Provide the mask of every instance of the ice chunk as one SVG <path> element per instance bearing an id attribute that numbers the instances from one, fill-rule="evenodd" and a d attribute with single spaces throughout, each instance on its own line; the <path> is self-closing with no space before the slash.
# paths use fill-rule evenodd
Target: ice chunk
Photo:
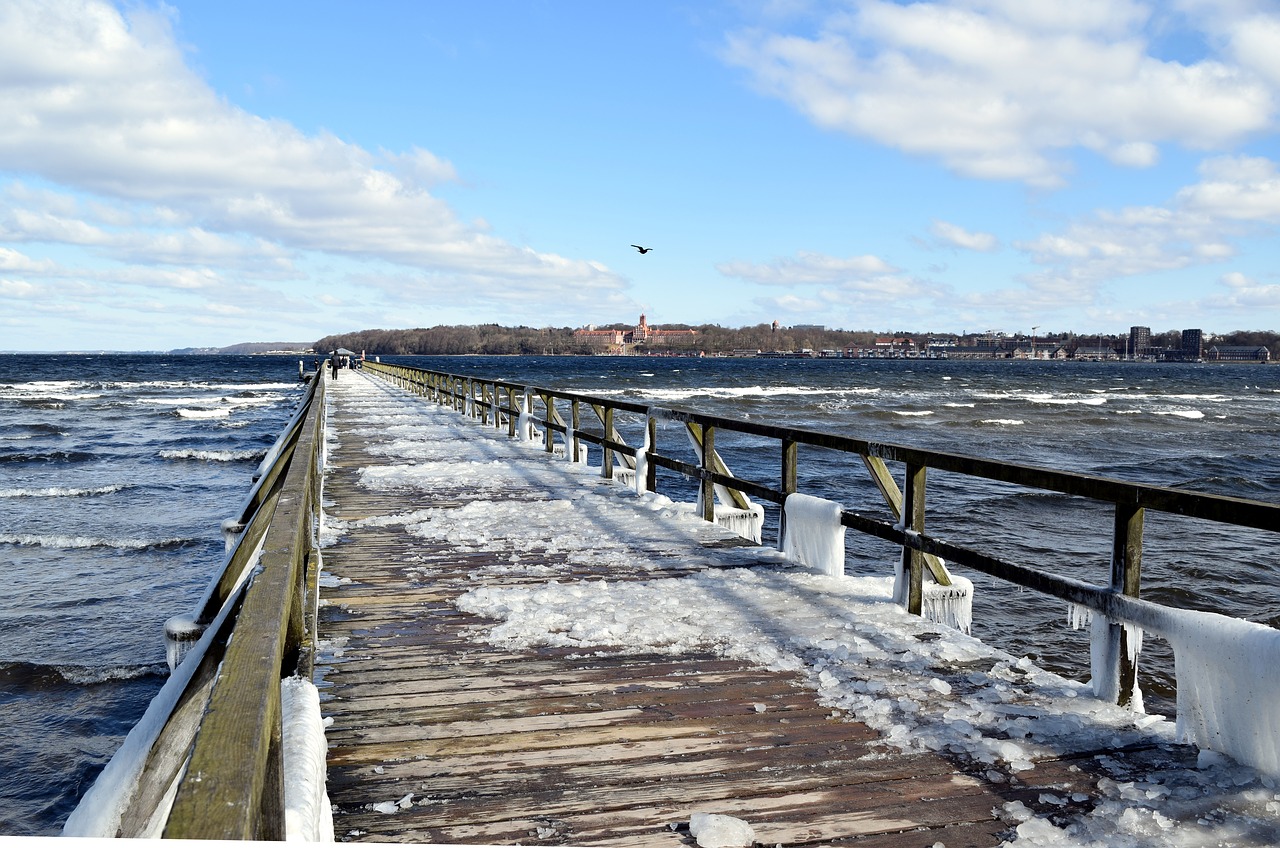
<path id="1" fill-rule="evenodd" d="M 845 528 L 840 524 L 842 508 L 839 503 L 799 493 L 789 494 L 784 504 L 785 526 L 782 548 L 784 555 L 830 576 L 842 576 L 844 572 Z"/>
<path id="2" fill-rule="evenodd" d="M 693 813 L 690 822 L 690 832 L 700 848 L 750 848 L 756 840 L 753 828 L 745 821 L 726 815 L 710 813 Z"/>

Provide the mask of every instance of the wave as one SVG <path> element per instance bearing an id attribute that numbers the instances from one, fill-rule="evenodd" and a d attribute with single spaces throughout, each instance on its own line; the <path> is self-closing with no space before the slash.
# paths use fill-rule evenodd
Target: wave
<path id="1" fill-rule="evenodd" d="M 208 419 L 229 417 L 231 410 L 226 408 L 210 409 L 180 408 L 175 411 L 179 417 L 191 419 Z"/>
<path id="2" fill-rule="evenodd" d="M 921 417 L 930 416 L 934 414 L 933 410 L 918 411 L 894 410 L 892 414 L 905 417 Z"/>
<path id="3" fill-rule="evenodd" d="M 193 540 L 185 538 L 174 538 L 159 540 L 120 538 L 113 539 L 97 537 L 54 535 L 0 533 L 0 544 L 61 549 L 106 548 L 125 550 L 147 550 L 179 547 Z"/>
<path id="4" fill-rule="evenodd" d="M 45 686 L 66 684 L 87 685 L 122 680 L 133 680 L 154 677 L 163 678 L 168 676 L 168 664 L 158 663 L 132 665 L 92 666 L 73 664 L 44 664 L 21 661 L 9 662 L 0 662 L 0 681 L 8 688 L 40 688 Z"/>
<path id="5" fill-rule="evenodd" d="M 1000 418 L 996 419 L 984 419 L 979 422 L 982 424 L 990 425 L 1013 426 L 1024 425 L 1026 421 L 1019 419 L 1005 419 Z"/>
<path id="6" fill-rule="evenodd" d="M 77 488 L 57 487 L 0 489 L 0 498 L 49 497 L 77 497 L 110 494 L 129 488 L 127 484 L 118 484 L 109 486 L 90 488 Z"/>
<path id="7" fill-rule="evenodd" d="M 1173 409 L 1171 410 L 1155 410 L 1153 414 L 1162 415 L 1169 415 L 1194 420 L 1201 419 L 1205 417 L 1204 413 L 1198 410 L 1183 410 Z"/>
<path id="8" fill-rule="evenodd" d="M 212 462 L 230 462 L 256 460 L 261 460 L 266 454 L 266 450 L 213 450 L 184 449 L 180 450 L 162 450 L 157 454 L 161 459 L 182 460 L 194 460 Z"/>
<path id="9" fill-rule="evenodd" d="M 718 387 L 710 386 L 666 389 L 648 388 L 639 391 L 630 389 L 596 391 L 595 394 L 602 396 L 633 396 L 639 394 L 646 399 L 670 402 L 701 398 L 730 399 L 782 397 L 787 396 L 842 396 L 879 394 L 882 390 L 877 387 L 840 388 L 801 386 L 766 386 L 756 385 L 745 387 Z"/>
<path id="10" fill-rule="evenodd" d="M 0 454 L 0 463 L 12 463 L 16 464 L 46 462 L 50 463 L 59 462 L 83 462 L 95 459 L 95 454 L 82 451 L 51 451 L 47 452 Z"/>

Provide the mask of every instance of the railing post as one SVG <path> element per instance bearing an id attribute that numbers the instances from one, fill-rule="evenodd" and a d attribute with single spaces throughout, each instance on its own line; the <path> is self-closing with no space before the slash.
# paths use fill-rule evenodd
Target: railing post
<path id="1" fill-rule="evenodd" d="M 603 452 L 602 475 L 605 479 L 613 479 L 613 469 L 614 451 L 606 445 L 602 445 Z M 611 436 L 613 432 L 614 408 L 607 405 L 604 409 L 603 422 L 604 437 L 603 441 L 607 442 L 611 440 Z"/>
<path id="2" fill-rule="evenodd" d="M 906 467 L 902 521 L 904 529 L 923 534 L 925 527 L 926 479 L 927 467 L 908 463 Z M 902 553 L 903 576 L 907 579 L 907 612 L 921 616 L 923 603 L 923 555 L 920 551 L 904 546 Z"/>
<path id="3" fill-rule="evenodd" d="M 656 438 L 657 434 L 657 419 L 650 415 L 646 415 L 648 452 L 645 458 L 646 471 L 645 490 L 649 492 L 656 492 L 656 478 L 657 464 L 651 461 L 652 455 L 657 452 Z"/>
<path id="4" fill-rule="evenodd" d="M 571 461 L 576 463 L 578 459 L 580 447 L 580 441 L 577 434 L 581 425 L 579 400 L 571 400 L 571 422 L 574 435 L 570 447 L 573 451 Z"/>
<path id="5" fill-rule="evenodd" d="M 1142 551 L 1145 510 L 1133 504 L 1116 503 L 1113 539 L 1111 586 L 1113 591 L 1136 599 L 1140 593 Z M 1131 703 L 1136 681 L 1136 653 L 1128 644 L 1128 635 L 1121 624 L 1112 622 L 1108 624 L 1108 660 L 1114 657 L 1118 690 L 1114 695 L 1117 705 L 1126 706 Z"/>
<path id="6" fill-rule="evenodd" d="M 715 466 L 714 459 L 716 455 L 714 446 L 715 428 L 705 424 L 702 429 L 702 450 L 700 460 L 701 470 L 704 476 L 700 482 L 699 492 L 700 514 L 705 521 L 715 522 L 714 510 L 715 494 L 714 484 L 705 475 L 710 474 Z"/>
<path id="7" fill-rule="evenodd" d="M 544 405 L 545 416 L 544 425 L 544 451 L 551 454 L 554 450 L 554 431 L 552 427 L 555 417 L 554 402 L 551 393 L 542 393 L 541 395 Z"/>
<path id="8" fill-rule="evenodd" d="M 798 443 L 788 439 L 783 439 L 781 445 L 781 492 L 784 500 L 779 510 L 777 549 L 782 550 L 786 528 L 786 518 L 785 503 L 786 497 L 798 490 Z"/>

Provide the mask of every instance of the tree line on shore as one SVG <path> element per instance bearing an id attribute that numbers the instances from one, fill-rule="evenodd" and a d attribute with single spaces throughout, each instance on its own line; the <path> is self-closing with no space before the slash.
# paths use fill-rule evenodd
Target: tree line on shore
<path id="1" fill-rule="evenodd" d="M 371 329 L 327 336 L 315 342 L 314 350 L 329 351 L 344 348 L 369 355 L 587 355 L 603 351 L 600 343 L 575 334 L 575 327 L 534 327 L 485 324 L 481 325 L 443 325 L 427 328 L 399 329 Z M 969 335 L 831 330 L 812 327 L 775 327 L 767 323 L 737 329 L 711 324 L 698 325 L 666 324 L 661 329 L 697 331 L 692 335 L 655 337 L 634 349 L 641 352 L 681 354 L 697 353 L 724 354 L 740 351 L 840 350 L 873 346 L 879 338 L 911 338 L 922 350 L 930 339 L 947 340 L 959 345 L 976 345 L 985 334 Z M 1129 335 L 1079 335 L 1068 333 L 1047 333 L 1036 337 L 1039 344 L 1061 344 L 1070 351 L 1077 347 L 1109 346 L 1123 350 Z M 1213 335 L 1213 344 L 1236 346 L 1267 346 L 1275 359 L 1280 357 L 1280 332 L 1253 330 Z M 1179 348 L 1182 331 L 1171 330 L 1150 335 L 1152 348 Z M 596 329 L 630 331 L 633 326 L 613 323 Z M 1004 340 L 1015 342 L 1023 337 L 1010 336 Z"/>

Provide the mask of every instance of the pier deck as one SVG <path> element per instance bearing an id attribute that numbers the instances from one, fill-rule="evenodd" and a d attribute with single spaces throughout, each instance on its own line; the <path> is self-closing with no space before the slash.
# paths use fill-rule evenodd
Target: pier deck
<path id="1" fill-rule="evenodd" d="M 1011 800 L 1035 806 L 1045 791 L 1079 799 L 1094 794 L 1086 755 L 1039 763 L 1019 781 L 990 782 L 981 770 L 932 754 L 907 754 L 878 742 L 877 733 L 822 705 L 798 675 L 771 671 L 703 649 L 673 655 L 612 648 L 500 647 L 482 639 L 494 622 L 459 611 L 455 601 L 478 587 L 530 586 L 544 581 L 672 581 L 702 569 L 743 565 L 747 550 L 713 524 L 683 535 L 661 526 L 665 517 L 654 513 L 655 533 L 683 540 L 684 551 L 648 551 L 664 565 L 639 570 L 620 562 L 524 546 L 514 567 L 512 550 L 412 531 L 414 523 L 479 502 L 518 502 L 533 511 L 571 491 L 618 501 L 617 484 L 587 476 L 499 432 L 360 374 L 345 371 L 330 389 L 331 442 L 325 479 L 326 523 L 336 540 L 325 550 L 317 677 L 329 726 L 329 789 L 339 841 L 670 846 L 694 844 L 686 827 L 693 812 L 725 813 L 750 822 L 761 845 L 995 846 L 1012 825 L 995 814 Z M 446 474 L 456 439 L 480 440 L 501 485 L 471 466 Z M 603 512 L 583 510 L 580 521 L 599 520 Z"/>

